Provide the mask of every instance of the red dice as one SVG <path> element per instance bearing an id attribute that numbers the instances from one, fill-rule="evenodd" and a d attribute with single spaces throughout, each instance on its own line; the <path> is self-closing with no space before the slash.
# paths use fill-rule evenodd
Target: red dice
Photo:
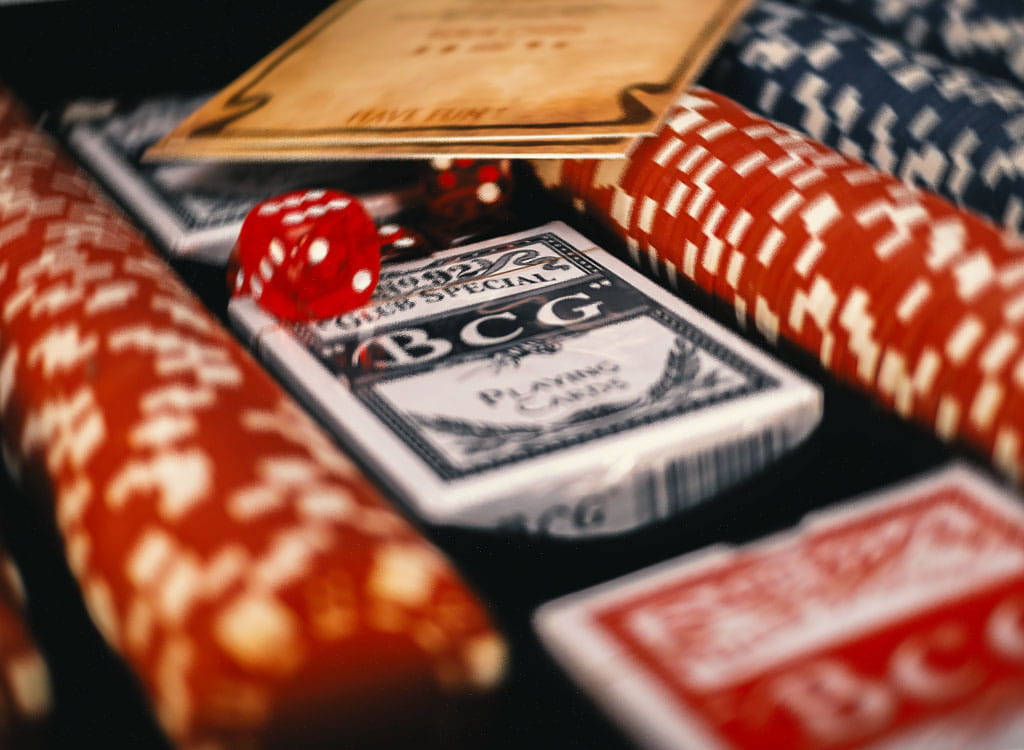
<path id="1" fill-rule="evenodd" d="M 436 243 L 445 244 L 461 236 L 482 232 L 507 220 L 507 204 L 513 184 L 511 164 L 509 160 L 483 160 L 461 158 L 457 159 L 433 159 L 421 177 L 424 193 L 426 216 L 423 229 Z"/>
<path id="2" fill-rule="evenodd" d="M 395 260 L 408 260 L 429 255 L 431 248 L 429 244 L 422 235 L 408 227 L 392 223 L 388 223 L 380 227 L 378 232 L 381 244 L 381 259 L 383 263 Z"/>
<path id="3" fill-rule="evenodd" d="M 263 307 L 281 319 L 292 321 L 331 317 L 367 304 L 379 278 L 381 242 L 375 224 L 355 197 L 339 191 L 318 189 L 292 192 L 259 203 L 252 209 L 243 223 L 233 254 L 234 293 L 253 297 Z"/>

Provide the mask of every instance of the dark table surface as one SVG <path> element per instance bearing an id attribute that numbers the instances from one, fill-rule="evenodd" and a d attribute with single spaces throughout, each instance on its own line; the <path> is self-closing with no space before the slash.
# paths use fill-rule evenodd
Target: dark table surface
<path id="1" fill-rule="evenodd" d="M 553 598 L 716 542 L 741 543 L 791 526 L 809 512 L 912 475 L 967 452 L 942 445 L 926 431 L 890 415 L 861 394 L 832 381 L 812 359 L 785 347 L 772 352 L 824 387 L 825 417 L 808 442 L 761 474 L 683 514 L 646 529 L 612 538 L 571 542 L 428 527 L 422 530 L 449 555 L 490 608 L 513 648 L 512 676 L 489 714 L 455 744 L 471 747 L 630 747 L 628 742 L 560 671 L 539 645 L 529 619 L 538 605 Z M 194 93 L 223 87 L 307 21 L 327 2 L 233 2 L 121 3 L 62 0 L 35 5 L 0 6 L 0 77 L 28 103 L 44 126 L 53 124 L 64 102 L 82 96 L 133 99 L 167 93 Z M 0 530 L 21 563 L 31 601 L 30 619 L 53 673 L 56 695 L 55 747 L 159 748 L 164 743 L 128 671 L 109 651 L 89 621 L 64 559 L 47 507 L 19 494 L 7 477 L 0 478 Z M 524 186 L 515 203 L 522 226 L 561 217 L 615 252 L 622 248 L 600 229 L 564 212 L 538 192 Z M 176 260 L 171 265 L 223 321 L 227 301 L 222 268 Z M 740 333 L 734 321 L 698 291 L 684 290 L 681 296 Z"/>

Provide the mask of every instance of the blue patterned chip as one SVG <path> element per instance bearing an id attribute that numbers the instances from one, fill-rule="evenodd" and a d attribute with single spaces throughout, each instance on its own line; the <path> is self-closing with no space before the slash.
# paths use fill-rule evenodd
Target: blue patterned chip
<path id="1" fill-rule="evenodd" d="M 1024 84 L 1024 2 L 1012 0 L 789 0 L 794 3 L 855 23 L 873 32 L 899 40 L 907 46 L 924 51 L 982 72 Z"/>
<path id="2" fill-rule="evenodd" d="M 705 85 L 772 119 L 799 130 L 844 153 L 866 161 L 911 183 L 938 193 L 1018 233 L 1024 232 L 1024 91 L 1002 80 L 938 59 L 819 12 L 767 0 L 752 10 L 706 72 Z"/>

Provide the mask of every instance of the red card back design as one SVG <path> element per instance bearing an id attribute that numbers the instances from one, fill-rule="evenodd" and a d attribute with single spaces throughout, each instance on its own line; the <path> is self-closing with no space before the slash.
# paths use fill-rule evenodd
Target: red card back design
<path id="1" fill-rule="evenodd" d="M 798 532 L 732 551 L 715 551 L 681 559 L 561 605 L 556 604 L 539 617 L 542 632 L 576 629 L 593 653 L 583 656 L 587 675 L 607 669 L 612 686 L 605 697 L 630 690 L 633 706 L 646 706 L 648 714 L 639 721 L 633 709 L 611 708 L 633 727 L 643 727 L 641 740 L 653 746 L 717 747 L 846 748 L 867 746 L 1004 748 L 1024 737 L 1024 550 L 1024 515 L 1010 500 L 966 469 L 956 469 L 808 521 Z"/>

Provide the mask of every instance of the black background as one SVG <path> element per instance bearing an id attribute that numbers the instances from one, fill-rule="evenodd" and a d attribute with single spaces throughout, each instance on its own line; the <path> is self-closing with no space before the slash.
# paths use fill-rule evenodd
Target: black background
<path id="1" fill-rule="evenodd" d="M 825 420 L 805 444 L 764 473 L 678 517 L 644 530 L 609 539 L 568 542 L 436 528 L 423 529 L 447 553 L 489 606 L 513 647 L 513 670 L 509 681 L 488 712 L 449 737 L 452 745 L 471 747 L 629 747 L 629 743 L 555 666 L 536 641 L 529 619 L 536 606 L 554 597 L 717 542 L 740 543 L 793 525 L 809 512 L 945 462 L 951 453 L 924 430 L 888 415 L 857 392 L 832 382 L 813 361 L 785 347 L 774 353 L 825 387 Z M 0 77 L 31 106 L 43 126 L 54 125 L 64 103 L 75 97 L 117 97 L 125 101 L 166 93 L 197 93 L 225 86 L 327 5 L 324 1 L 126 3 L 65 0 L 34 5 L 0 7 Z M 49 747 L 159 748 L 165 744 L 127 670 L 110 653 L 87 618 L 63 557 L 47 506 L 22 496 L 3 478 L 0 527 L 23 568 L 31 600 L 30 619 L 53 672 L 57 702 L 56 722 Z M 520 226 L 562 217 L 615 252 L 622 247 L 600 229 L 562 212 L 523 177 L 515 202 Z M 222 268 L 175 261 L 174 268 L 222 320 L 226 304 Z M 736 330 L 733 320 L 696 290 L 684 290 L 683 297 Z"/>

